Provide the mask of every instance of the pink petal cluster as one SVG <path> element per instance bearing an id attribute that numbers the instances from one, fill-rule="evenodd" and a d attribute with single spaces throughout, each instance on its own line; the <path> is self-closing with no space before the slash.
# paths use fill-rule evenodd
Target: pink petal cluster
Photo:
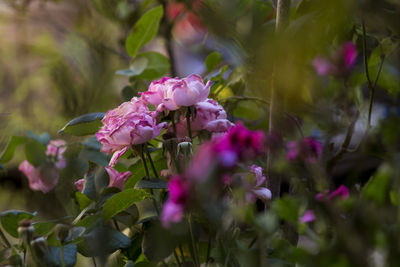
<path id="1" fill-rule="evenodd" d="M 337 189 L 331 192 L 329 190 L 325 190 L 323 193 L 319 193 L 316 195 L 316 199 L 319 201 L 330 200 L 336 198 L 347 199 L 349 196 L 350 195 L 349 190 L 345 185 L 340 185 Z"/>
<path id="2" fill-rule="evenodd" d="M 309 163 L 315 163 L 320 160 L 322 153 L 322 145 L 319 141 L 312 137 L 306 137 L 301 140 L 296 142 L 297 141 L 292 141 L 287 143 L 287 154 L 286 156 L 289 161 L 302 160 Z"/>
<path id="3" fill-rule="evenodd" d="M 19 170 L 28 178 L 30 188 L 35 191 L 42 191 L 43 193 L 47 193 L 53 189 L 57 184 L 60 176 L 60 172 L 66 165 L 66 161 L 63 156 L 66 149 L 66 142 L 63 140 L 51 140 L 47 146 L 46 154 L 48 158 L 45 163 L 36 168 L 25 159 L 19 166 Z"/>
<path id="4" fill-rule="evenodd" d="M 196 114 L 192 117 L 191 122 L 191 130 L 193 135 L 202 130 L 206 130 L 212 133 L 223 133 L 228 131 L 234 124 L 227 120 L 227 115 L 223 107 L 215 101 L 211 99 L 206 99 L 206 100 L 195 104 Z M 180 121 L 176 124 L 177 137 L 184 138 L 182 137 L 188 136 L 187 123 L 186 118 L 182 117 Z M 172 131 L 171 127 L 168 131 Z"/>
<path id="5" fill-rule="evenodd" d="M 342 76 L 347 75 L 350 70 L 352 69 L 355 64 L 357 56 L 357 52 L 356 47 L 352 42 L 346 42 L 339 48 L 331 58 L 327 58 L 319 56 L 315 57 L 313 61 L 313 65 L 317 73 L 322 76 L 332 75 L 338 77 Z"/>
<path id="6" fill-rule="evenodd" d="M 166 123 L 157 123 L 157 113 L 148 109 L 147 102 L 140 98 L 133 97 L 131 101 L 122 103 L 118 108 L 108 111 L 102 121 L 103 125 L 99 131 L 96 134 L 97 139 L 101 142 L 102 146 L 101 151 L 109 154 L 114 153 L 114 155 L 110 163 L 111 166 L 114 166 L 118 159 L 130 146 L 144 143 L 158 136 L 162 130 L 166 125 Z"/>
<path id="7" fill-rule="evenodd" d="M 264 185 L 266 181 L 266 177 L 263 175 L 263 171 L 262 167 L 255 165 L 251 165 L 249 168 L 250 172 L 254 173 L 255 179 L 255 183 L 248 193 L 247 192 L 246 199 L 250 202 L 254 202 L 257 198 L 260 199 L 265 202 L 266 201 L 271 199 L 272 195 L 271 191 L 267 188 L 262 185 Z"/>
<path id="8" fill-rule="evenodd" d="M 172 223 L 176 223 L 182 220 L 184 213 L 185 206 L 187 202 L 189 194 L 188 183 L 181 176 L 177 175 L 172 177 L 168 184 L 169 198 L 164 205 L 161 216 L 161 220 L 164 227 L 168 228 Z"/>
<path id="9" fill-rule="evenodd" d="M 156 111 L 160 112 L 167 110 L 171 111 L 179 109 L 181 107 L 185 107 L 192 106 L 199 102 L 205 101 L 209 95 L 210 89 L 210 80 L 205 86 L 200 76 L 194 74 L 182 79 L 165 77 L 157 81 L 153 81 L 149 87 L 148 91 L 140 93 L 142 98 L 157 107 Z"/>

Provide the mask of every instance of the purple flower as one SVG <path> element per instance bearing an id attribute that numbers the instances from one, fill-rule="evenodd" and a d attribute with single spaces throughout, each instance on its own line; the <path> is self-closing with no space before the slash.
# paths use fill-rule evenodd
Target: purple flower
<path id="1" fill-rule="evenodd" d="M 330 200 L 336 198 L 347 199 L 349 196 L 350 195 L 349 190 L 345 185 L 340 185 L 337 189 L 331 192 L 329 190 L 325 190 L 323 193 L 319 193 L 316 195 L 316 199 L 319 201 Z"/>
<path id="2" fill-rule="evenodd" d="M 301 140 L 296 142 L 297 141 L 291 141 L 287 143 L 287 153 L 286 157 L 289 161 L 302 160 L 309 163 L 315 163 L 320 160 L 322 153 L 322 144 L 318 141 L 312 137 L 306 137 Z"/>
<path id="3" fill-rule="evenodd" d="M 308 223 L 314 221 L 315 219 L 315 215 L 313 211 L 311 210 L 306 210 L 302 217 L 300 218 L 300 222 L 304 223 Z"/>
<path id="4" fill-rule="evenodd" d="M 356 61 L 357 55 L 357 51 L 355 45 L 351 42 L 346 42 L 337 50 L 331 58 L 327 58 L 319 56 L 315 57 L 313 61 L 313 65 L 318 75 L 322 76 L 326 76 L 330 75 L 338 77 L 347 75 L 354 66 Z"/>
<path id="5" fill-rule="evenodd" d="M 263 175 L 263 171 L 262 167 L 255 165 L 251 165 L 249 168 L 250 172 L 254 174 L 254 181 L 246 186 L 251 189 L 249 191 L 246 195 L 246 199 L 250 202 L 254 202 L 257 198 L 265 202 L 271 199 L 272 195 L 271 191 L 267 188 L 263 186 L 266 181 L 266 177 Z"/>

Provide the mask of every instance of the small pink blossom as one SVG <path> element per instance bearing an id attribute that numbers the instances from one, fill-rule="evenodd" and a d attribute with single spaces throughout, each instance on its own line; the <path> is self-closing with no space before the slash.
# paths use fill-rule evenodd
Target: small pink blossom
<path id="1" fill-rule="evenodd" d="M 296 142 L 297 141 L 291 141 L 287 143 L 287 154 L 286 156 L 289 161 L 302 160 L 303 160 L 309 163 L 315 163 L 320 160 L 322 153 L 322 144 L 318 141 L 312 137 L 306 137 L 301 140 Z"/>
<path id="2" fill-rule="evenodd" d="M 259 199 L 265 202 L 271 199 L 272 195 L 271 191 L 267 188 L 262 185 L 266 182 L 266 178 L 263 174 L 263 170 L 262 167 L 255 165 L 251 165 L 249 168 L 250 172 L 254 174 L 254 180 L 251 184 L 247 184 L 247 185 L 250 189 L 246 196 L 247 201 L 252 202 L 256 201 L 256 199 Z"/>
<path id="3" fill-rule="evenodd" d="M 170 227 L 172 223 L 177 223 L 181 221 L 184 215 L 184 206 L 178 203 L 168 200 L 163 206 L 163 208 L 161 216 L 161 220 L 163 227 L 168 228 Z"/>
<path id="4" fill-rule="evenodd" d="M 84 179 L 80 179 L 78 180 L 74 183 L 74 184 L 77 190 L 81 192 L 83 191 L 84 185 L 85 180 Z"/>
<path id="5" fill-rule="evenodd" d="M 306 210 L 302 217 L 300 218 L 300 222 L 304 223 L 308 223 L 314 221 L 315 219 L 315 215 L 313 211 L 311 210 Z"/>
<path id="6" fill-rule="evenodd" d="M 19 170 L 28 178 L 30 188 L 35 191 L 42 191 L 43 193 L 47 193 L 53 189 L 57 185 L 59 178 L 59 170 L 56 166 L 49 164 L 44 164 L 36 168 L 32 165 L 25 159 L 19 166 Z"/>
<path id="7" fill-rule="evenodd" d="M 123 190 L 125 182 L 126 182 L 131 175 L 131 172 L 129 171 L 125 172 L 121 172 L 121 173 L 109 166 L 105 167 L 106 170 L 109 175 L 110 180 L 109 185 L 109 187 L 115 187 L 121 189 L 119 190 Z"/>
<path id="8" fill-rule="evenodd" d="M 332 75 L 337 77 L 347 75 L 350 70 L 352 69 L 356 62 L 357 54 L 356 46 L 351 42 L 346 42 L 340 47 L 330 59 L 323 57 L 319 56 L 315 57 L 313 61 L 313 65 L 317 73 L 322 76 Z"/>
<path id="9" fill-rule="evenodd" d="M 350 195 L 349 190 L 345 185 L 340 185 L 337 189 L 331 192 L 329 190 L 325 190 L 323 193 L 319 193 L 316 195 L 316 199 L 319 201 L 330 200 L 336 198 L 347 199 L 349 196 Z"/>

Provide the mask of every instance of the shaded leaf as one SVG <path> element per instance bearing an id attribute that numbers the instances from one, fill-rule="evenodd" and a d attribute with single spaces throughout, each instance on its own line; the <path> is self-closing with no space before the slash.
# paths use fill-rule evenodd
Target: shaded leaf
<path id="1" fill-rule="evenodd" d="M 25 146 L 25 154 L 26 158 L 30 163 L 36 167 L 40 166 L 41 164 L 45 162 L 46 158 L 46 150 L 43 144 L 42 144 L 37 141 L 30 141 L 32 142 L 28 142 Z"/>
<path id="2" fill-rule="evenodd" d="M 208 72 L 210 72 L 214 69 L 220 64 L 222 60 L 222 56 L 220 53 L 216 52 L 211 52 L 207 57 L 205 61 L 205 64 Z"/>
<path id="3" fill-rule="evenodd" d="M 167 182 L 161 179 L 157 178 L 150 178 L 152 179 L 148 180 L 143 179 L 136 183 L 136 184 L 135 188 L 142 189 L 166 189 L 167 187 Z"/>
<path id="4" fill-rule="evenodd" d="M 7 146 L 3 152 L 0 158 L 0 162 L 5 163 L 6 163 L 11 160 L 17 147 L 22 144 L 23 144 L 30 140 L 26 137 L 12 136 Z"/>
<path id="5" fill-rule="evenodd" d="M 76 263 L 77 246 L 74 244 L 69 244 L 62 247 L 64 256 L 64 261 L 65 265 L 62 264 L 61 249 L 62 248 L 53 246 L 48 247 L 48 253 L 45 254 L 45 258 L 46 266 L 53 267 L 59 267 L 63 266 L 68 267 L 73 267 Z"/>
<path id="6" fill-rule="evenodd" d="M 91 113 L 80 116 L 76 118 L 75 118 L 69 122 L 60 130 L 59 129 L 59 133 L 65 133 L 76 136 L 81 136 L 93 134 L 97 132 L 102 124 L 101 120 L 105 115 L 105 113 L 101 112 L 97 113 Z"/>
<path id="7" fill-rule="evenodd" d="M 90 198 L 89 198 L 84 194 L 80 192 L 76 192 L 75 195 L 75 197 L 79 205 L 80 209 L 81 210 L 82 210 L 88 206 L 89 206 L 92 201 Z"/>
<path id="8" fill-rule="evenodd" d="M 32 213 L 24 211 L 14 210 L 9 210 L 0 213 L 0 217 L 1 223 L 4 229 L 5 230 L 12 236 L 16 238 L 18 238 L 18 230 L 17 232 L 18 227 L 18 223 L 24 219 L 31 219 L 37 215 L 37 213 Z"/>
<path id="9" fill-rule="evenodd" d="M 137 56 L 137 60 L 139 60 L 145 58 L 147 61 L 147 65 L 146 67 L 138 77 L 139 78 L 147 80 L 151 80 L 159 78 L 166 74 L 169 70 L 170 68 L 170 64 L 168 58 L 161 54 L 156 52 L 145 52 L 138 55 Z"/>

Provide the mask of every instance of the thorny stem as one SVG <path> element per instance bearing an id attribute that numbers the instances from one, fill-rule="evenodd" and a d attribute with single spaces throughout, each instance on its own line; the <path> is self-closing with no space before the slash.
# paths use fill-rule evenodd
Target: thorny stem
<path id="1" fill-rule="evenodd" d="M 146 146 L 146 152 L 148 159 L 149 159 L 152 170 L 155 176 L 155 177 L 159 178 L 158 174 L 153 161 L 149 151 L 148 148 L 147 143 Z"/>
<path id="2" fill-rule="evenodd" d="M 149 172 L 147 165 L 146 160 L 144 156 L 143 149 L 144 149 L 144 145 L 142 143 L 140 150 L 140 155 L 145 171 L 147 179 L 151 178 L 150 177 Z"/>

